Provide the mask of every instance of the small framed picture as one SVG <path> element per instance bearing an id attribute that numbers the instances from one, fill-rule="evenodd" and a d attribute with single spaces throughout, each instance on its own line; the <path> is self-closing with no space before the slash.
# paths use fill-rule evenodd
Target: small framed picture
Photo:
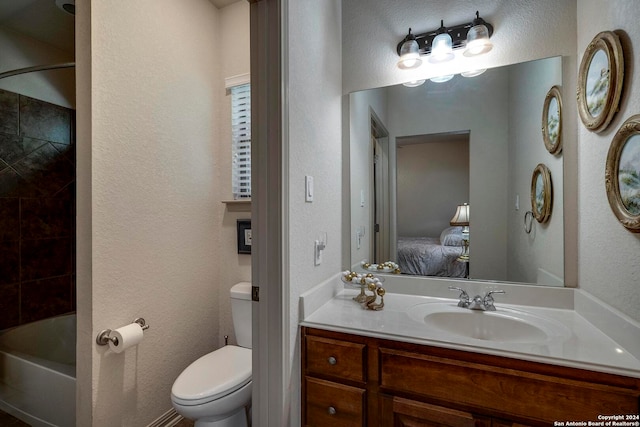
<path id="1" fill-rule="evenodd" d="M 640 234 L 640 115 L 634 115 L 626 120 L 615 135 L 610 146 L 606 162 L 605 177 L 605 184 L 608 200 L 612 210 L 622 225 L 630 231 Z"/>
<path id="2" fill-rule="evenodd" d="M 251 230 L 251 219 L 238 219 L 237 222 L 237 242 L 238 254 L 251 254 L 251 243 L 252 239 Z"/>
<path id="3" fill-rule="evenodd" d="M 622 92 L 624 73 L 624 57 L 621 43 L 618 36 L 614 32 L 605 31 L 596 35 L 585 51 L 580 65 L 578 79 L 577 99 L 580 118 L 587 129 L 597 133 L 604 131 L 611 121 L 617 111 Z"/>
<path id="4" fill-rule="evenodd" d="M 562 102 L 559 87 L 557 86 L 553 86 L 546 95 L 543 107 L 542 122 L 542 129 L 544 144 L 548 151 L 552 154 L 559 154 L 562 149 Z"/>
<path id="5" fill-rule="evenodd" d="M 533 216 L 540 223 L 546 223 L 550 217 L 552 206 L 552 185 L 550 172 L 546 165 L 542 164 L 538 164 L 533 173 L 531 184 L 531 200 Z"/>

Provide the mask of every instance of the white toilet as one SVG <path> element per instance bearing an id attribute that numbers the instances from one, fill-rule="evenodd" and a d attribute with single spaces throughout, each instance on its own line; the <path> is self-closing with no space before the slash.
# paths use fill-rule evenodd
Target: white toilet
<path id="1" fill-rule="evenodd" d="M 246 427 L 252 390 L 251 377 L 252 373 L 251 296 L 251 283 L 243 282 L 235 285 L 230 289 L 233 324 L 238 346 L 228 345 L 203 356 L 188 366 L 174 382 L 171 393 L 172 404 L 179 414 L 195 421 L 195 427 Z"/>

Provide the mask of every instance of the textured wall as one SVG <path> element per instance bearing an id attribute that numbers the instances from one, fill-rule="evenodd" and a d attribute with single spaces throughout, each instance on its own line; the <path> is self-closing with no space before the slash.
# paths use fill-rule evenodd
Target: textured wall
<path id="1" fill-rule="evenodd" d="M 6 328 L 75 310 L 75 178 L 74 111 L 69 109 L 0 89 L 0 330 Z"/>
<path id="2" fill-rule="evenodd" d="M 577 218 L 579 230 L 579 275 L 580 287 L 625 313 L 635 320 L 640 321 L 640 234 L 630 233 L 617 222 L 608 202 L 604 184 L 604 173 L 607 155 L 611 141 L 621 124 L 630 116 L 640 113 L 640 75 L 638 71 L 640 44 L 640 34 L 637 30 L 637 24 L 640 14 L 637 1 L 631 0 L 615 0 L 608 2 L 593 0 L 579 0 L 578 5 L 578 62 L 582 59 L 584 51 L 595 35 L 600 31 L 613 30 L 620 33 L 625 55 L 625 79 L 620 109 L 606 130 L 598 134 L 588 131 L 579 120 L 579 214 Z"/>
<path id="3" fill-rule="evenodd" d="M 79 262 L 78 298 L 79 330 L 79 425 L 109 425 L 136 426 L 146 425 L 170 408 L 170 387 L 177 376 L 191 361 L 216 347 L 218 340 L 218 286 L 219 227 L 216 216 L 220 161 L 214 147 L 217 139 L 220 68 L 218 50 L 219 32 L 218 11 L 208 0 L 119 2 L 76 2 L 79 15 L 91 22 L 90 32 L 86 20 L 80 21 L 78 60 L 80 67 L 78 103 L 90 110 L 78 115 L 79 155 L 79 211 L 79 246 L 88 251 Z M 102 329 L 126 325 L 140 315 L 151 325 L 140 345 L 117 355 L 95 344 L 95 335 Z"/>
<path id="4" fill-rule="evenodd" d="M 563 253 L 564 199 L 563 154 L 555 155 L 550 154 L 544 145 L 541 130 L 542 111 L 546 94 L 552 86 L 557 85 L 561 88 L 564 101 L 567 109 L 574 108 L 572 96 L 573 88 L 569 85 L 562 85 L 562 58 L 551 58 L 510 66 L 509 81 L 509 139 L 510 143 L 509 158 L 509 187 L 507 204 L 509 237 L 507 254 L 508 280 L 520 282 L 537 283 L 538 267 L 561 279 L 564 277 Z M 525 233 L 523 223 L 525 212 L 532 209 L 530 200 L 531 178 L 533 172 L 538 163 L 544 163 L 549 169 L 551 174 L 553 193 L 551 217 L 544 225 L 534 221 L 530 235 Z M 515 209 L 516 194 L 520 197 L 520 210 Z"/>
<path id="5" fill-rule="evenodd" d="M 341 173 L 342 169 L 341 148 L 341 10 L 339 1 L 296 0 L 289 2 L 288 67 L 289 108 L 288 121 L 288 162 L 285 181 L 288 185 L 288 256 L 285 260 L 289 286 L 289 338 L 291 374 L 289 380 L 291 394 L 286 397 L 292 401 L 290 426 L 299 425 L 300 375 L 299 357 L 298 304 L 300 294 L 338 272 L 341 267 Z M 321 232 L 328 232 L 328 241 L 321 266 L 314 266 L 314 242 Z M 313 203 L 305 203 L 304 175 L 312 175 L 315 179 L 315 197 Z"/>
<path id="6" fill-rule="evenodd" d="M 398 236 L 420 236 L 439 237 L 441 232 L 448 227 L 458 205 L 469 201 L 469 144 L 468 135 L 460 137 L 452 136 L 449 141 L 427 142 L 405 145 L 397 151 L 397 172 Z"/>
<path id="7" fill-rule="evenodd" d="M 218 190 L 219 200 L 231 200 L 231 100 L 224 87 L 224 78 L 249 73 L 250 58 L 249 45 L 249 2 L 239 1 L 220 9 L 220 51 L 221 71 L 216 90 L 219 94 L 219 135 L 216 139 L 215 146 L 220 161 L 218 171 L 219 186 Z M 251 218 L 251 212 L 238 212 L 219 202 L 216 206 L 216 218 L 220 228 L 219 235 L 220 247 L 225 249 L 220 251 L 218 261 L 221 266 L 216 278 L 216 283 L 219 288 L 219 334 L 218 345 L 223 346 L 225 334 L 230 336 L 230 342 L 235 342 L 229 296 L 230 288 L 236 283 L 243 281 L 251 281 L 251 255 L 237 254 L 236 220 Z"/>

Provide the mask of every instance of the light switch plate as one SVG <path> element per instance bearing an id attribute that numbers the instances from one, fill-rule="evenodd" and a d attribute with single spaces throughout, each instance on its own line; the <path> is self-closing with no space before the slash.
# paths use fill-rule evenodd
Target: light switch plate
<path id="1" fill-rule="evenodd" d="M 313 202 L 314 194 L 314 185 L 313 176 L 305 176 L 305 202 Z"/>

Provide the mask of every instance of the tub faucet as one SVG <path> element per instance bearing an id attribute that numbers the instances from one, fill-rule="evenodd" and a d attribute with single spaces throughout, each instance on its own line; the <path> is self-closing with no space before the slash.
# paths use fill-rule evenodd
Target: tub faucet
<path id="1" fill-rule="evenodd" d="M 494 290 L 486 293 L 484 297 L 477 295 L 472 299 L 468 306 L 468 308 L 472 310 L 491 311 L 495 311 L 496 309 L 494 305 L 494 298 L 491 296 L 494 294 L 505 294 L 505 290 Z"/>

